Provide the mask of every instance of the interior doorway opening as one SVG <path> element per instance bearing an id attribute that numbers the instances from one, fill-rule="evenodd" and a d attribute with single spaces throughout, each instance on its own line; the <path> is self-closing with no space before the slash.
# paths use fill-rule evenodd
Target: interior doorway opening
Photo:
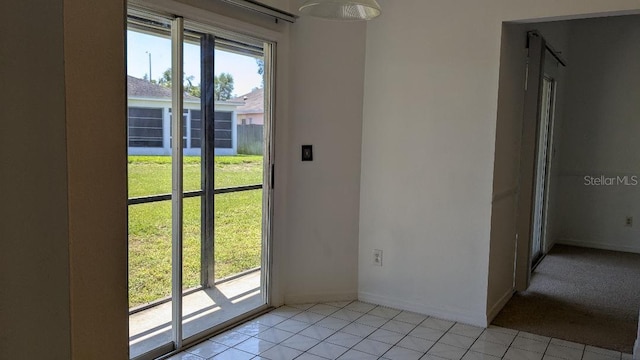
<path id="1" fill-rule="evenodd" d="M 488 315 L 490 322 L 513 296 L 527 296 L 532 274 L 537 280 L 545 280 L 545 254 L 555 254 L 564 246 L 577 249 L 588 248 L 615 251 L 621 258 L 630 253 L 640 253 L 640 249 L 634 242 L 639 232 L 625 221 L 640 211 L 640 199 L 634 179 L 638 175 L 635 163 L 640 155 L 640 148 L 632 141 L 640 127 L 636 120 L 640 108 L 629 94 L 638 91 L 639 72 L 635 61 L 640 55 L 636 39 L 640 36 L 637 14 L 537 23 L 508 23 L 503 26 L 497 132 L 491 243 Z M 550 92 L 556 103 L 546 107 L 555 110 L 555 117 L 550 117 L 547 136 L 550 143 L 546 155 L 533 150 L 526 160 L 522 155 L 522 148 L 528 141 L 540 150 L 546 125 L 526 127 L 522 122 L 526 95 L 524 89 L 530 89 L 531 78 L 527 76 L 527 32 L 534 30 L 541 34 L 569 65 L 558 75 L 539 73 L 541 89 L 537 104 L 541 110 Z M 634 289 L 618 289 L 616 294 L 607 293 L 606 286 L 592 284 L 601 294 L 602 298 L 627 295 Z M 632 319 L 605 320 L 632 323 L 628 328 L 637 328 L 637 304 L 627 303 L 627 313 L 636 313 Z M 614 266 L 600 269 L 614 276 L 620 269 Z M 558 279 L 570 274 L 557 270 L 548 275 Z M 529 322 L 541 320 L 544 314 L 531 314 Z M 530 176 L 522 176 L 521 166 L 529 166 Z M 576 312 L 567 304 L 563 304 L 567 313 Z M 551 335 L 571 340 L 571 331 L 562 336 Z M 605 319 L 594 320 L 594 330 Z M 630 352 L 633 342 L 625 345 L 625 352 Z M 522 202 L 523 189 L 530 192 Z M 543 169 L 543 156 L 550 160 Z M 615 348 L 613 344 L 599 344 L 603 347 Z"/>

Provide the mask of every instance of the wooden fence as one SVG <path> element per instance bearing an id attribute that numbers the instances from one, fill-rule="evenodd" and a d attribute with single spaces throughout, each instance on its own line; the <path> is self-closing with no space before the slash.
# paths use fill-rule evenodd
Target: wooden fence
<path id="1" fill-rule="evenodd" d="M 263 125 L 257 125 L 254 124 L 250 125 L 237 125 L 237 150 L 238 154 L 257 155 L 263 155 Z"/>

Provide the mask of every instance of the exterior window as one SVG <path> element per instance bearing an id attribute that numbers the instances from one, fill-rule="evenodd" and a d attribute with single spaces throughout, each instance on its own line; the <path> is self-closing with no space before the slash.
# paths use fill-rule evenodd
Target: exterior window
<path id="1" fill-rule="evenodd" d="M 232 112 L 224 111 L 215 111 L 214 116 L 214 122 L 215 138 L 214 143 L 216 148 L 232 148 Z"/>
<path id="2" fill-rule="evenodd" d="M 191 148 L 201 148 L 202 121 L 201 110 L 190 110 L 190 115 L 191 137 L 190 139 L 191 143 Z"/>
<path id="3" fill-rule="evenodd" d="M 129 147 L 163 147 L 163 108 L 150 108 L 130 107 L 128 110 L 128 135 Z"/>

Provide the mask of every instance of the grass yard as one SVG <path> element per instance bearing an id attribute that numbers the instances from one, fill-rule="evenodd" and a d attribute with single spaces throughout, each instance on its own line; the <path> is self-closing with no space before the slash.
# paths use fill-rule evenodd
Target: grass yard
<path id="1" fill-rule="evenodd" d="M 171 201 L 164 201 L 129 206 L 129 307 L 141 305 L 170 295 L 171 283 Z M 214 199 L 215 249 L 215 277 L 219 279 L 242 271 L 260 266 L 262 207 L 262 190 L 216 195 Z M 130 156 L 128 165 L 129 177 L 129 197 L 135 197 L 171 193 L 171 157 L 155 156 Z M 200 285 L 201 198 L 189 198 L 184 200 L 184 211 L 183 288 L 191 288 Z M 214 183 L 216 188 L 262 183 L 262 156 L 241 156 L 215 157 Z M 201 189 L 201 178 L 200 157 L 184 157 L 184 191 Z"/>

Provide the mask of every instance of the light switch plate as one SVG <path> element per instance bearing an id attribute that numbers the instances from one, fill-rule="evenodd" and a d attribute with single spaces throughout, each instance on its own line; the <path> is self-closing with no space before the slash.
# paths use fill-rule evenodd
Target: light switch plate
<path id="1" fill-rule="evenodd" d="M 313 161 L 313 152 L 312 145 L 302 145 L 302 161 Z"/>

